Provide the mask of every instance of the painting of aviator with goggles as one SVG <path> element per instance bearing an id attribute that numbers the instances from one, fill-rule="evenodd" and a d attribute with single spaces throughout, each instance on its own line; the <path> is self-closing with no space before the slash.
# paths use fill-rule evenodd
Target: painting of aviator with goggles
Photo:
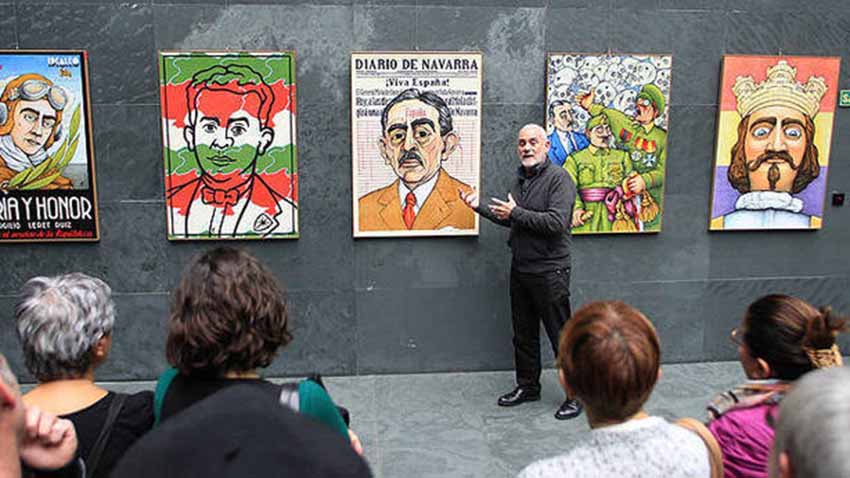
<path id="1" fill-rule="evenodd" d="M 80 113 L 78 105 L 72 113 L 68 111 L 71 95 L 68 89 L 55 83 L 40 73 L 24 73 L 8 79 L 0 96 L 0 189 L 9 190 L 41 189 L 46 190 L 87 188 L 87 177 L 77 181 L 85 184 L 77 184 L 63 173 L 76 154 L 79 145 Z M 70 123 L 69 131 L 65 130 L 64 123 Z"/>

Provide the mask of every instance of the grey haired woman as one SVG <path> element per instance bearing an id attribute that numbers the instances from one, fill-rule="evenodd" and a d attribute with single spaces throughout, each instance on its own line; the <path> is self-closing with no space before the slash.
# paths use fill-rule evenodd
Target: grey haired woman
<path id="1" fill-rule="evenodd" d="M 106 477 L 128 447 L 153 426 L 153 396 L 151 392 L 142 392 L 130 396 L 107 391 L 94 383 L 96 368 L 105 362 L 111 349 L 115 310 L 110 287 L 101 280 L 78 272 L 54 277 L 38 277 L 31 279 L 23 286 L 16 309 L 17 330 L 23 349 L 26 366 L 39 384 L 22 398 L 26 404 L 69 419 L 74 423 L 79 440 L 81 456 L 87 464 L 89 477 Z"/>

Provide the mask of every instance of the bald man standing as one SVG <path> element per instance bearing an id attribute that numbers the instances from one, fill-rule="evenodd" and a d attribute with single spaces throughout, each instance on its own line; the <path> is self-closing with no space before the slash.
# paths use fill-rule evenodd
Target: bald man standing
<path id="1" fill-rule="evenodd" d="M 516 178 L 505 200 L 493 198 L 488 206 L 481 206 L 477 191 L 459 193 L 464 202 L 482 216 L 497 224 L 510 228 L 509 242 L 512 253 L 510 288 L 517 387 L 512 391 L 499 397 L 498 404 L 506 407 L 540 399 L 540 381 L 541 369 L 539 324 L 541 320 L 553 350 L 557 354 L 560 330 L 570 315 L 570 251 L 571 247 L 570 220 L 577 189 L 566 171 L 547 160 L 550 143 L 543 128 L 535 123 L 523 127 L 518 133 L 517 152 L 521 165 L 517 169 Z M 579 403 L 567 398 L 554 415 L 558 419 L 564 420 L 578 416 L 583 408 Z"/>

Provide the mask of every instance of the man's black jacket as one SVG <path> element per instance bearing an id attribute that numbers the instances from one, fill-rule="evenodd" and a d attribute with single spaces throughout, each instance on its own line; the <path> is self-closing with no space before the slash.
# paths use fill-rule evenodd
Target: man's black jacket
<path id="1" fill-rule="evenodd" d="M 558 269 L 570 267 L 570 256 L 571 242 L 570 226 L 576 191 L 573 181 L 564 169 L 551 164 L 550 160 L 546 159 L 528 172 L 521 166 L 517 169 L 517 177 L 510 191 L 517 205 L 507 220 L 500 220 L 490 211 L 482 196 L 477 212 L 493 222 L 511 228 L 508 244 L 512 251 L 512 269 L 517 272 L 526 273 L 543 273 Z"/>

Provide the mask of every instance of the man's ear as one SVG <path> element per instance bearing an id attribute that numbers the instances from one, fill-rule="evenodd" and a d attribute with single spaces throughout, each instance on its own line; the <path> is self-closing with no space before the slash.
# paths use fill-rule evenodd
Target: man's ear
<path id="1" fill-rule="evenodd" d="M 442 137 L 444 144 L 441 159 L 442 161 L 446 161 L 449 157 L 459 145 L 460 139 L 456 133 L 451 132 Z"/>
<path id="2" fill-rule="evenodd" d="M 386 164 L 390 165 L 390 156 L 387 145 L 385 140 L 382 136 L 378 141 L 378 146 L 380 153 L 384 160 Z"/>
<path id="3" fill-rule="evenodd" d="M 267 127 L 261 128 L 261 134 L 258 146 L 258 155 L 263 155 L 268 149 L 274 141 L 274 130 Z"/>
<path id="4" fill-rule="evenodd" d="M 195 151 L 195 141 L 194 126 L 186 125 L 183 130 L 184 141 L 185 140 L 187 144 L 187 148 L 191 151 Z"/>
<path id="5" fill-rule="evenodd" d="M 760 358 L 756 359 L 757 371 L 760 379 L 767 379 L 771 377 L 772 371 L 771 366 L 764 360 Z"/>
<path id="6" fill-rule="evenodd" d="M 111 335 L 105 335 L 98 340 L 95 344 L 92 350 L 95 362 L 99 363 L 104 361 L 108 355 L 111 349 Z"/>

